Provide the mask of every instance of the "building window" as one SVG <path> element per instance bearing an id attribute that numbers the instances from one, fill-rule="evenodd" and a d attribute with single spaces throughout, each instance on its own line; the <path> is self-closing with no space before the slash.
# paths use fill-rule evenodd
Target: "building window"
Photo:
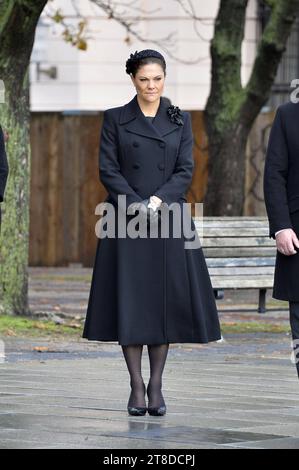
<path id="1" fill-rule="evenodd" d="M 271 95 L 265 106 L 275 110 L 280 104 L 290 101 L 290 94 L 294 89 L 290 87 L 290 84 L 293 79 L 298 78 L 299 80 L 299 56 L 298 52 L 299 44 L 299 20 L 298 16 L 294 23 L 294 24 L 286 45 L 286 49 L 283 55 L 277 71 L 276 77 L 271 90 Z M 270 13 L 270 8 L 261 1 L 259 4 L 259 13 L 261 32 L 263 31 L 267 23 Z"/>

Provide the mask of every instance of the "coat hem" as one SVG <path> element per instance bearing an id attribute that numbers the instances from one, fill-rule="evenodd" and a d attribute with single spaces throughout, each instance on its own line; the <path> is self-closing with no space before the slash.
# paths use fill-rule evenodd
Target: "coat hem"
<path id="1" fill-rule="evenodd" d="M 299 302 L 299 298 L 296 298 L 294 299 L 289 296 L 277 294 L 274 295 L 273 293 L 272 298 L 273 298 L 277 300 L 285 301 L 298 302 Z"/>
<path id="2" fill-rule="evenodd" d="M 158 342 L 151 342 L 141 343 L 144 345 L 159 344 L 163 344 L 167 343 L 172 344 L 185 344 L 192 343 L 203 344 L 207 344 L 211 342 L 215 342 L 222 339 L 222 338 L 221 334 L 220 336 L 211 337 L 208 339 L 204 339 L 206 340 L 200 339 L 196 340 L 196 338 L 191 337 L 193 338 L 183 340 L 167 339 L 168 340 L 164 342 L 166 343 Z M 110 337 L 109 339 L 105 338 L 101 338 L 92 336 L 88 337 L 87 336 L 83 336 L 81 337 L 90 341 L 109 342 L 116 342 L 121 345 L 125 345 L 142 344 L 137 341 L 135 342 L 119 342 L 118 338 L 113 337 L 113 338 Z"/>

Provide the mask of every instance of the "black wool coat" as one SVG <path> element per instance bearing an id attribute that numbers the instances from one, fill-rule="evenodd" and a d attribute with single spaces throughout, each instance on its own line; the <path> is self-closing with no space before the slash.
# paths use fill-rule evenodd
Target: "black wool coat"
<path id="1" fill-rule="evenodd" d="M 269 238 L 275 238 L 276 231 L 286 228 L 293 228 L 298 238 L 299 236 L 299 135 L 298 129 L 299 117 L 299 103 L 288 102 L 278 107 L 270 133 L 265 162 L 264 179 L 264 195 L 266 208 L 269 220 Z M 277 249 L 273 291 L 273 297 L 280 300 L 299 301 L 299 253 L 288 256 L 280 253 Z"/>
<path id="2" fill-rule="evenodd" d="M 195 249 L 186 249 L 184 233 L 176 239 L 170 229 L 170 237 L 147 238 L 109 237 L 98 240 L 87 312 L 83 333 L 83 337 L 91 340 L 116 341 L 121 345 L 138 344 L 188 343 L 207 343 L 221 338 L 220 328 L 213 290 L 201 246 Z M 166 204 L 186 202 L 186 194 L 191 182 L 194 164 L 192 148 L 193 138 L 190 113 L 183 112 L 183 125 L 171 121 L 167 113 L 168 101 L 162 97 L 155 117 L 152 123 L 142 112 L 135 95 L 131 101 L 123 106 L 105 110 L 101 134 L 99 158 L 100 179 L 108 192 L 106 201 L 111 203 L 117 211 L 127 209 L 131 203 L 156 195 Z M 126 194 L 126 204 L 122 209 L 117 203 L 119 194 Z M 195 231 L 194 222 L 192 218 L 191 228 Z M 179 223 L 183 223 L 182 216 Z"/>
<path id="3" fill-rule="evenodd" d="M 4 198 L 4 194 L 7 180 L 9 170 L 7 158 L 5 148 L 4 137 L 3 132 L 1 126 L 0 128 L 0 203 L 3 202 Z M 1 223 L 1 205 L 0 207 L 0 225 Z"/>

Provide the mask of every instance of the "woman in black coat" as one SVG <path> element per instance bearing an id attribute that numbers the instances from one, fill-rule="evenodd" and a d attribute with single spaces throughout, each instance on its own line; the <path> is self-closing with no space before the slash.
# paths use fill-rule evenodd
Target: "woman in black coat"
<path id="1" fill-rule="evenodd" d="M 183 207 L 192 178 L 194 164 L 192 148 L 193 142 L 190 113 L 182 111 L 162 96 L 166 72 L 165 59 L 159 52 L 147 49 L 131 55 L 126 64 L 126 71 L 131 77 L 137 93 L 129 103 L 105 111 L 101 135 L 99 161 L 100 179 L 109 193 L 104 203 L 116 211 L 114 220 L 117 232 L 120 226 L 119 217 L 124 215 L 127 231 L 138 215 L 139 227 L 146 227 L 146 236 L 103 236 L 104 222 L 101 226 L 101 238 L 98 242 L 83 337 L 90 340 L 117 341 L 121 345 L 130 376 L 131 393 L 127 407 L 129 414 L 142 415 L 147 411 L 153 415 L 163 415 L 167 411 L 162 392 L 162 375 L 170 343 L 204 343 L 219 340 L 221 335 L 215 299 L 208 271 L 193 219 L 185 213 Z M 144 344 L 148 347 L 150 366 L 150 379 L 146 390 L 141 373 L 141 358 Z M 187 219 L 192 230 L 191 242 L 187 250 L 185 243 L 189 238 L 182 227 Z M 169 235 L 164 237 L 160 231 L 166 217 L 165 213 L 169 215 Z M 147 233 L 151 225 L 159 228 L 159 235 L 155 238 Z M 171 203 L 179 208 L 178 215 L 170 210 Z M 148 409 L 145 405 L 145 391 L 149 398 Z M 173 230 L 180 228 L 183 233 L 178 236 Z"/>

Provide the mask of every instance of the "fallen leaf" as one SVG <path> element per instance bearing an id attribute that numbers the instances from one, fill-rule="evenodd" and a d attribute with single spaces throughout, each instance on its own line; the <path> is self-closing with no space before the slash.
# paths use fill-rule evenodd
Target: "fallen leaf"
<path id="1" fill-rule="evenodd" d="M 75 328 L 81 328 L 82 326 L 81 324 L 77 323 L 71 323 L 67 325 L 68 327 Z"/>
<path id="2" fill-rule="evenodd" d="M 16 332 L 14 330 L 10 329 L 6 329 L 5 332 L 6 335 L 9 336 L 17 336 Z"/>
<path id="3" fill-rule="evenodd" d="M 44 352 L 49 350 L 49 348 L 45 346 L 35 346 L 37 347 L 33 347 L 33 350 L 40 352 Z"/>

